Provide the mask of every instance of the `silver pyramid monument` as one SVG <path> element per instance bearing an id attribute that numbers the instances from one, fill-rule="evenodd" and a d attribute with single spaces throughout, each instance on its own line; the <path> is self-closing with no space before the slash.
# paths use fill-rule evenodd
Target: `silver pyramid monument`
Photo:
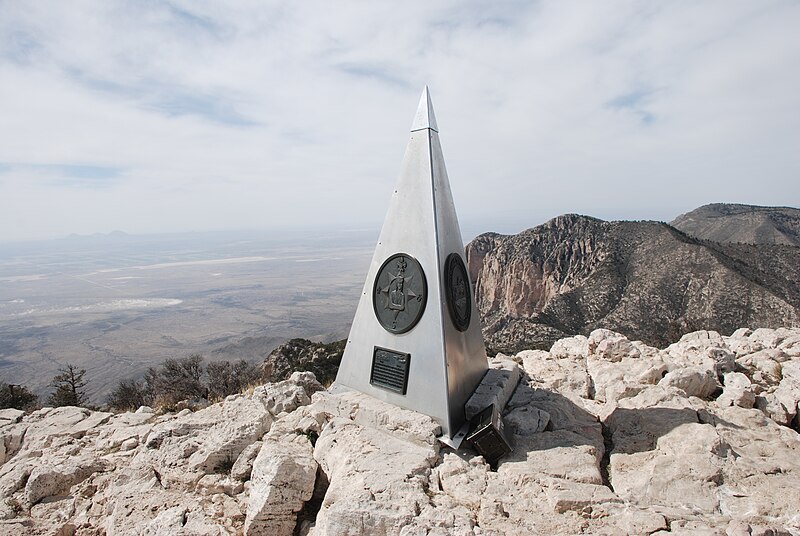
<path id="1" fill-rule="evenodd" d="M 441 424 L 444 443 L 457 447 L 465 433 L 464 405 L 489 368 L 472 287 L 464 260 L 464 248 L 439 140 L 438 129 L 427 85 L 413 122 L 400 173 L 374 254 L 333 389 L 353 389 L 387 402 L 431 416 Z"/>

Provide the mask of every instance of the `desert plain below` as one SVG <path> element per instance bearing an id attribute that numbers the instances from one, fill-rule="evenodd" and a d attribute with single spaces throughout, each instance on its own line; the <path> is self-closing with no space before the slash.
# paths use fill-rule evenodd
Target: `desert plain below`
<path id="1" fill-rule="evenodd" d="M 300 229 L 283 231 L 128 235 L 117 231 L 106 235 L 74 236 L 58 240 L 0 244 L 0 381 L 25 385 L 44 399 L 50 391 L 48 385 L 58 369 L 68 363 L 86 369 L 86 393 L 92 403 L 101 404 L 120 379 L 136 377 L 168 358 L 181 358 L 197 352 L 207 360 L 243 359 L 260 363 L 272 349 L 293 336 L 326 342 L 346 337 L 357 304 L 379 229 Z"/>

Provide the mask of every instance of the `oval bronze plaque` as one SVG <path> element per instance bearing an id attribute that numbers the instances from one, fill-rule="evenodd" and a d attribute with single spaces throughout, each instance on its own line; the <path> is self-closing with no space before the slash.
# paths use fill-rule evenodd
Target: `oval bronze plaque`
<path id="1" fill-rule="evenodd" d="M 427 298 L 427 284 L 422 267 L 416 259 L 404 253 L 397 253 L 386 260 L 381 267 L 376 276 L 373 290 L 373 304 L 375 315 L 382 327 L 391 333 L 399 334 L 407 332 L 413 328 L 419 321 L 424 311 Z"/>
<path id="2" fill-rule="evenodd" d="M 460 255 L 456 253 L 452 253 L 447 258 L 445 264 L 445 275 L 444 279 L 446 300 L 451 319 L 455 327 L 460 331 L 466 331 L 469 326 L 471 318 L 471 291 L 468 277 L 465 265 Z"/>

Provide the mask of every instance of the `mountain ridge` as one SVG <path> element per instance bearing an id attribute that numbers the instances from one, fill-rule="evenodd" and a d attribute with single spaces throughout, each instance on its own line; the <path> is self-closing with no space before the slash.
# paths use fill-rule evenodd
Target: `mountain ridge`
<path id="1" fill-rule="evenodd" d="M 597 328 L 611 329 L 651 344 L 668 344 L 696 329 L 711 329 L 729 333 L 743 325 L 766 327 L 797 324 L 800 313 L 800 248 L 778 244 L 728 244 L 699 239 L 662 221 L 607 221 L 569 213 L 515 235 L 482 234 L 467 245 L 467 257 L 479 309 L 484 322 L 484 336 L 491 351 L 514 352 L 526 347 L 546 349 L 557 339 L 569 335 L 586 334 Z"/>
<path id="2" fill-rule="evenodd" d="M 712 203 L 697 208 L 674 219 L 670 224 L 694 237 L 724 243 L 778 244 L 800 246 L 800 209 L 786 206 L 775 207 L 726 203 Z"/>

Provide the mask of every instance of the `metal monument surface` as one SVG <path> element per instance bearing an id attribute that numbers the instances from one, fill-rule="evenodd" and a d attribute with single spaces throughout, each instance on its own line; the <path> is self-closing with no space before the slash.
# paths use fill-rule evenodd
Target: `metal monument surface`
<path id="1" fill-rule="evenodd" d="M 438 129 L 427 86 L 413 123 L 400 174 L 370 267 L 333 389 L 354 389 L 390 403 L 431 416 L 442 425 L 443 442 L 456 446 L 464 436 L 464 406 L 488 368 L 479 319 L 464 258 L 464 248 L 439 140 Z"/>

